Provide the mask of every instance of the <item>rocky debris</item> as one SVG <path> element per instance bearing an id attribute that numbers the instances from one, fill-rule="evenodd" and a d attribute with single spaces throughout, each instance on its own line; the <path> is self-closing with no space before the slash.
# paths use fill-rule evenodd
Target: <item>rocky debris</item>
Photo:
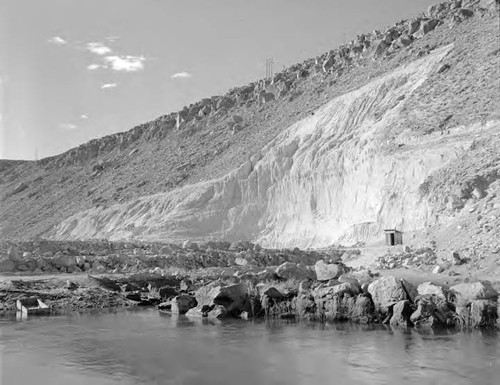
<path id="1" fill-rule="evenodd" d="M 413 251 L 409 250 L 405 250 L 399 253 L 392 253 L 378 258 L 376 265 L 377 269 L 392 269 L 404 267 L 416 267 L 431 266 L 436 263 L 437 259 L 435 252 L 432 248 L 424 248 Z"/>
<path id="2" fill-rule="evenodd" d="M 82 242 L 76 241 L 60 242 L 54 241 L 26 242 L 15 244 L 8 242 L 0 243 L 0 272 L 21 272 L 48 273 L 52 272 L 75 273 L 83 272 L 102 273 L 109 272 L 132 273 L 148 269 L 167 269 L 171 268 L 192 269 L 219 267 L 257 266 L 262 268 L 281 265 L 288 261 L 292 265 L 284 265 L 281 269 L 284 279 L 296 269 L 298 280 L 302 277 L 315 278 L 314 271 L 307 270 L 306 265 L 313 265 L 318 259 L 331 258 L 332 252 L 322 253 L 313 251 L 289 250 L 269 250 L 248 242 L 239 241 L 232 244 L 225 242 L 208 242 L 200 244 L 187 240 L 181 246 L 174 244 L 135 244 L 123 242 Z M 275 278 L 276 271 L 262 269 L 257 272 L 261 280 Z"/>

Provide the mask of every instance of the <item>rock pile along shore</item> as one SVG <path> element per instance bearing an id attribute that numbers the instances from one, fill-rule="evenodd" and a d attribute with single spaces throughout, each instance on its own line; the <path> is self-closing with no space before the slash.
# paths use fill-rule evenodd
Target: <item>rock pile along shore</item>
<path id="1" fill-rule="evenodd" d="M 268 250 L 249 242 L 207 242 L 203 244 L 187 241 L 182 245 L 93 242 L 59 242 L 40 241 L 15 244 L 2 244 L 2 265 L 17 271 L 36 271 L 41 274 L 52 273 L 76 273 L 67 280 L 44 281 L 14 280 L 0 288 L 3 311 L 13 310 L 16 299 L 28 295 L 39 296 L 55 309 L 101 308 L 134 305 L 158 305 L 161 310 L 183 315 L 216 318 L 245 318 L 302 319 L 314 321 L 350 321 L 362 323 L 387 323 L 394 327 L 439 328 L 498 328 L 498 293 L 489 281 L 465 282 L 449 286 L 441 286 L 426 282 L 416 285 L 392 275 L 381 276 L 363 268 L 353 270 L 342 263 L 342 258 L 347 258 L 358 251 L 338 249 L 325 251 L 281 250 Z M 113 273 L 103 277 L 88 276 L 93 285 L 86 282 L 73 283 L 83 270 L 91 273 Z"/>

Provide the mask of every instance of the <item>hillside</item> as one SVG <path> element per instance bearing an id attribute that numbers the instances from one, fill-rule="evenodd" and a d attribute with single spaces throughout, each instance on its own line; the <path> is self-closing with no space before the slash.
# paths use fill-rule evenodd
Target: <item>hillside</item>
<path id="1" fill-rule="evenodd" d="M 452 1 L 436 5 L 414 19 L 358 37 L 353 42 L 289 68 L 269 79 L 232 90 L 226 95 L 210 98 L 122 133 L 94 140 L 60 155 L 35 162 L 0 161 L 0 240 L 24 240 L 42 237 L 56 240 L 89 239 L 172 241 L 218 239 L 256 241 L 267 247 L 321 248 L 337 244 L 381 244 L 384 228 L 395 227 L 405 232 L 405 244 L 419 247 L 430 245 L 442 251 L 457 250 L 485 257 L 500 252 L 498 230 L 500 223 L 500 115 L 500 61 L 498 3 L 494 1 Z"/>

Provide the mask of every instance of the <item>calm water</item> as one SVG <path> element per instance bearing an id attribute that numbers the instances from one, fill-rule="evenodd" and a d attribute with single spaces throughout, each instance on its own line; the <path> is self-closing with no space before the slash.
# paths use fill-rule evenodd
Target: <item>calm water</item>
<path id="1" fill-rule="evenodd" d="M 302 384 L 468 384 L 500 384 L 500 338 L 495 334 L 471 333 L 423 334 L 386 329 L 343 325 L 312 325 L 283 323 L 211 322 L 161 314 L 154 310 L 141 310 L 112 313 L 88 314 L 32 318 L 26 320 L 0 319 L 1 385 L 107 384 L 239 384 L 243 385 Z"/>

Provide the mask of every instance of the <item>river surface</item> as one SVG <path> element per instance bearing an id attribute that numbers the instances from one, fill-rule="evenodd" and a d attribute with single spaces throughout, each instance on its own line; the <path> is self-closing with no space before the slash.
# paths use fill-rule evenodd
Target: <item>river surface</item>
<path id="1" fill-rule="evenodd" d="M 347 324 L 325 325 L 276 322 L 212 321 L 169 315 L 151 309 L 143 310 L 75 314 L 44 317 L 31 317 L 27 319 L 0 318 L 0 385 L 54 385 L 169 384 L 173 385 L 206 384 L 222 385 L 227 384 L 248 385 L 341 384 L 468 384 L 490 385 L 500 383 L 500 339 L 497 333 L 421 333 Z"/>

